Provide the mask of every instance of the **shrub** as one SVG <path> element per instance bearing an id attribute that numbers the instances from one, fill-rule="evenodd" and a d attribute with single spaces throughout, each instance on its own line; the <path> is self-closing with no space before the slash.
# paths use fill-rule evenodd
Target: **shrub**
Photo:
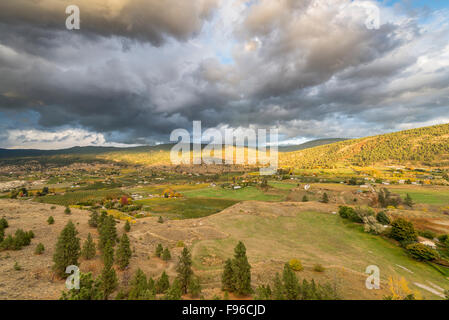
<path id="1" fill-rule="evenodd" d="M 291 259 L 288 264 L 290 268 L 294 271 L 302 271 L 303 269 L 303 267 L 301 261 L 297 259 Z"/>
<path id="2" fill-rule="evenodd" d="M 431 261 L 439 258 L 439 255 L 437 251 L 423 244 L 419 243 L 415 243 L 407 246 L 406 248 L 409 254 L 415 259 L 421 261 Z"/>
<path id="3" fill-rule="evenodd" d="M 53 217 L 51 216 L 47 219 L 47 223 L 50 225 L 54 224 L 55 221 Z"/>
<path id="4" fill-rule="evenodd" d="M 339 213 L 340 217 L 351 220 L 352 221 L 358 223 L 363 223 L 363 220 L 357 213 L 353 208 L 345 206 L 340 206 L 339 209 Z"/>
<path id="5" fill-rule="evenodd" d="M 16 261 L 14 265 L 14 270 L 18 271 L 22 270 L 22 268 L 17 261 Z"/>
<path id="6" fill-rule="evenodd" d="M 163 223 L 164 221 L 161 215 L 158 220 L 158 223 Z"/>
<path id="7" fill-rule="evenodd" d="M 323 203 L 328 203 L 329 201 L 329 199 L 327 193 L 324 193 L 321 201 Z"/>
<path id="8" fill-rule="evenodd" d="M 171 259 L 171 255 L 169 249 L 167 248 L 165 248 L 162 254 L 162 259 L 165 261 L 167 261 Z"/>
<path id="9" fill-rule="evenodd" d="M 35 250 L 35 254 L 39 255 L 43 253 L 45 250 L 45 248 L 43 244 L 41 243 L 40 243 L 36 246 Z"/>
<path id="10" fill-rule="evenodd" d="M 162 244 L 158 244 L 155 251 L 155 255 L 158 257 L 161 257 L 164 250 L 163 249 Z"/>
<path id="11" fill-rule="evenodd" d="M 418 234 L 423 237 L 429 239 L 434 239 L 436 236 L 437 235 L 433 232 L 429 230 L 424 230 L 422 231 L 418 231 Z"/>
<path id="12" fill-rule="evenodd" d="M 128 220 L 127 219 L 125 223 L 124 230 L 125 232 L 129 232 L 131 229 L 131 228 L 130 224 Z"/>
<path id="13" fill-rule="evenodd" d="M 390 218 L 387 215 L 384 211 L 380 211 L 377 215 L 376 217 L 377 221 L 383 225 L 389 225 L 391 222 Z"/>
<path id="14" fill-rule="evenodd" d="M 5 229 L 9 227 L 9 225 L 6 219 L 5 218 L 1 218 L 0 221 L 0 229 Z"/>
<path id="15" fill-rule="evenodd" d="M 71 214 L 71 210 L 67 205 L 64 211 L 65 214 Z"/>
<path id="16" fill-rule="evenodd" d="M 325 268 L 320 264 L 316 264 L 313 269 L 314 271 L 319 272 L 324 272 L 325 270 Z"/>
<path id="17" fill-rule="evenodd" d="M 302 202 L 308 202 L 309 200 L 307 196 L 308 195 L 304 195 L 302 199 Z"/>
<path id="18" fill-rule="evenodd" d="M 184 247 L 185 246 L 183 241 L 178 241 L 176 245 L 176 247 Z"/>
<path id="19" fill-rule="evenodd" d="M 394 220 L 391 225 L 392 227 L 390 233 L 391 238 L 392 238 L 398 241 L 416 241 L 417 239 L 417 234 L 412 223 L 404 219 L 400 218 Z"/>

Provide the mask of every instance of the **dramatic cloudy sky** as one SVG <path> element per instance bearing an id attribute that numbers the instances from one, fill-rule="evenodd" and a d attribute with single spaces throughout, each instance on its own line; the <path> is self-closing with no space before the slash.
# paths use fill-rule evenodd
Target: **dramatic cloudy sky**
<path id="1" fill-rule="evenodd" d="M 201 120 L 204 128 L 279 128 L 283 142 L 296 142 L 325 137 L 357 137 L 434 124 L 449 122 L 449 3 L 445 0 L 376 1 L 326 0 L 0 0 L 0 148 L 61 148 L 79 145 L 128 145 L 167 142 L 171 131 L 176 128 L 191 129 L 193 120 Z M 81 29 L 69 31 L 65 27 L 65 7 L 76 4 L 81 10 Z M 375 29 L 375 9 L 379 8 L 380 26 Z"/>

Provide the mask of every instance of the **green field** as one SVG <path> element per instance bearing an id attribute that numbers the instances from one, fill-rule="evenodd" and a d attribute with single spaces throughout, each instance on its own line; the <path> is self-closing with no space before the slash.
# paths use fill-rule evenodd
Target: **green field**
<path id="1" fill-rule="evenodd" d="M 415 203 L 429 204 L 434 205 L 449 206 L 449 190 L 439 190 L 431 189 L 425 190 L 422 188 L 417 189 L 397 188 L 392 188 L 391 191 L 399 194 L 404 198 L 408 193 L 410 195 Z"/>
<path id="2" fill-rule="evenodd" d="M 285 194 L 274 194 L 266 193 L 259 189 L 255 187 L 248 187 L 236 190 L 217 187 L 211 188 L 196 190 L 188 191 L 184 192 L 184 195 L 189 198 L 202 198 L 225 199 L 229 199 L 239 201 L 253 200 L 266 201 L 280 201 L 285 198 Z"/>
<path id="3" fill-rule="evenodd" d="M 170 218 L 179 218 L 181 219 L 198 218 L 210 215 L 221 211 L 230 206 L 234 205 L 236 201 L 224 199 L 187 199 L 183 198 L 179 199 L 153 198 L 155 199 L 137 200 L 135 203 L 144 205 L 144 209 L 148 209 L 151 213 L 155 213 Z"/>
<path id="4" fill-rule="evenodd" d="M 382 281 L 387 281 L 389 276 L 399 277 L 404 276 L 414 289 L 419 289 L 411 284 L 416 282 L 428 285 L 428 280 L 448 290 L 449 281 L 437 271 L 427 264 L 411 259 L 402 248 L 386 239 L 364 232 L 362 227 L 345 221 L 336 215 L 312 212 L 301 212 L 293 216 L 265 217 L 261 216 L 237 214 L 233 216 L 223 215 L 209 217 L 221 232 L 231 235 L 225 239 L 200 241 L 195 244 L 194 251 L 194 264 L 196 268 L 204 270 L 213 269 L 204 266 L 200 263 L 204 257 L 213 254 L 224 260 L 233 255 L 233 248 L 240 239 L 245 243 L 249 260 L 252 265 L 272 259 L 276 261 L 288 261 L 293 258 L 297 258 L 301 260 L 306 268 L 318 263 L 324 266 L 338 266 L 363 275 L 367 266 L 374 265 L 379 266 Z M 421 291 L 422 295 L 429 298 L 439 298 L 425 291 Z M 363 281 L 357 284 L 361 290 L 365 290 Z M 412 271 L 409 272 L 398 266 L 402 266 Z"/>

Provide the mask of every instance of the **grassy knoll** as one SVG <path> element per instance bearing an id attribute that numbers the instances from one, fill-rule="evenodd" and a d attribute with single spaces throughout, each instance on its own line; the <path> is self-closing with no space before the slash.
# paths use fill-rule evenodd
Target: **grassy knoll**
<path id="1" fill-rule="evenodd" d="M 185 198 L 177 199 L 155 198 L 153 199 L 139 200 L 134 202 L 144 205 L 150 212 L 171 218 L 179 218 L 184 219 L 204 217 L 221 211 L 230 206 L 234 205 L 236 201 L 224 199 L 187 199 Z"/>
<path id="2" fill-rule="evenodd" d="M 222 266 L 208 267 L 201 263 L 207 255 L 214 255 L 223 260 L 232 256 L 234 247 L 238 240 L 242 240 L 246 245 L 250 263 L 255 266 L 273 261 L 285 262 L 293 258 L 301 259 L 305 268 L 310 270 L 317 262 L 328 268 L 343 268 L 347 270 L 346 274 L 353 274 L 354 278 L 344 279 L 352 284 L 342 283 L 343 287 L 347 286 L 348 290 L 359 290 L 361 294 L 365 293 L 364 281 L 366 277 L 364 273 L 367 266 L 376 265 L 380 268 L 382 284 L 386 289 L 388 276 L 398 277 L 402 276 L 406 278 L 412 288 L 421 292 L 423 296 L 434 299 L 439 298 L 427 292 L 420 290 L 412 284 L 416 282 L 429 285 L 428 280 L 448 290 L 449 281 L 429 265 L 412 260 L 400 247 L 386 239 L 363 232 L 361 226 L 346 222 L 336 215 L 312 212 L 300 212 L 287 216 L 269 216 L 251 215 L 240 212 L 232 215 L 219 215 L 211 216 L 210 220 L 221 231 L 231 236 L 225 239 L 200 241 L 194 245 L 194 264 L 196 268 L 211 271 Z M 315 273 L 314 277 L 322 276 Z M 406 267 L 409 271 L 400 267 Z"/>
<path id="3" fill-rule="evenodd" d="M 248 187 L 236 190 L 230 189 L 226 189 L 218 187 L 210 188 L 190 191 L 184 192 L 184 195 L 189 198 L 202 198 L 225 199 L 229 199 L 239 201 L 253 200 L 266 201 L 280 201 L 285 198 L 285 194 L 274 194 L 266 193 L 259 189 L 255 187 Z"/>

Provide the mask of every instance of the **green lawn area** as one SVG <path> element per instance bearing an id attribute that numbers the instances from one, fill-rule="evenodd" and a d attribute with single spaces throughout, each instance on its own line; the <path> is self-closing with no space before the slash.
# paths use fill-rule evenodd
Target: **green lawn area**
<path id="1" fill-rule="evenodd" d="M 267 183 L 269 184 L 268 185 L 277 189 L 286 190 L 290 190 L 296 187 L 297 187 L 298 182 L 283 182 L 275 181 L 271 181 Z"/>
<path id="2" fill-rule="evenodd" d="M 211 221 L 218 226 L 219 230 L 231 236 L 225 239 L 198 241 L 194 247 L 194 266 L 199 269 L 210 270 L 214 268 L 201 265 L 202 258 L 213 253 L 224 260 L 233 255 L 233 249 L 238 241 L 243 241 L 246 246 L 250 264 L 254 264 L 272 259 L 276 261 L 288 261 L 293 258 L 299 258 L 305 266 L 312 266 L 319 263 L 325 266 L 339 266 L 364 274 L 366 267 L 373 264 L 380 268 L 381 279 L 387 281 L 389 276 L 399 277 L 404 276 L 414 289 L 413 282 L 425 284 L 430 281 L 446 289 L 449 289 L 449 281 L 437 271 L 427 264 L 411 259 L 402 248 L 384 238 L 364 232 L 361 226 L 347 222 L 335 215 L 312 212 L 300 212 L 293 216 L 286 216 L 268 217 L 251 215 L 219 216 L 210 217 Z M 437 297 L 422 290 L 423 295 L 433 299 Z M 363 283 L 359 283 L 360 290 L 365 290 Z M 412 273 L 408 272 L 399 266 L 409 269 Z"/>
<path id="3" fill-rule="evenodd" d="M 224 199 L 197 199 L 193 198 L 191 199 L 185 198 L 177 199 L 156 198 L 152 199 L 140 200 L 134 202 L 143 205 L 153 213 L 156 213 L 169 218 L 179 218 L 184 219 L 204 217 L 221 211 L 230 206 L 234 205 L 237 201 Z"/>
<path id="4" fill-rule="evenodd" d="M 411 196 L 414 202 L 418 203 L 436 205 L 449 206 L 449 190 L 423 190 L 421 189 L 419 190 L 395 188 L 391 188 L 391 191 L 400 194 L 404 198 L 407 193 Z"/>
<path id="5" fill-rule="evenodd" d="M 255 187 L 248 187 L 236 190 L 230 189 L 226 189 L 219 187 L 212 188 L 208 188 L 197 190 L 187 191 L 183 193 L 186 197 L 191 198 L 202 198 L 225 199 L 229 199 L 239 201 L 253 200 L 266 201 L 280 201 L 284 199 L 285 195 L 281 194 L 275 194 L 265 193 L 261 190 Z"/>

